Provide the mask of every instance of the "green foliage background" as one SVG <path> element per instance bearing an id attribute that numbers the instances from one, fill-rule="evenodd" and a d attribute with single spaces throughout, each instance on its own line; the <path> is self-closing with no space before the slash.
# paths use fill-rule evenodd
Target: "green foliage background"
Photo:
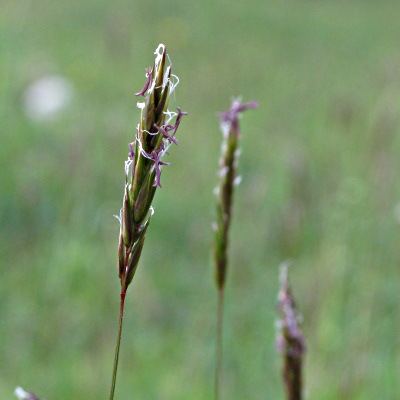
<path id="1" fill-rule="evenodd" d="M 303 318 L 308 347 L 305 376 L 307 399 L 396 399 L 400 397 L 399 301 L 400 223 L 399 129 L 400 107 L 400 7 L 398 1 L 339 0 L 157 1 L 97 0 L 56 2 L 45 0 L 4 0 L 0 17 L 1 46 L 0 245 L 0 399 L 10 399 L 17 384 L 49 399 L 108 399 L 117 320 L 119 293 L 116 260 L 118 223 L 114 218 L 122 202 L 124 161 L 140 115 L 133 94 L 143 86 L 145 68 L 151 65 L 157 43 L 165 43 L 181 82 L 176 93 L 177 104 L 191 114 L 181 124 L 178 147 L 173 148 L 154 204 L 156 213 L 150 227 L 140 267 L 128 294 L 116 399 L 211 399 L 213 391 L 215 309 L 216 301 L 210 254 L 213 196 L 221 139 L 216 112 L 229 108 L 232 95 L 259 101 L 259 111 L 249 111 L 242 120 L 243 139 L 240 169 L 243 181 L 236 193 L 225 320 L 224 399 L 284 399 L 279 373 L 280 361 L 274 347 L 278 266 L 283 260 L 292 259 L 291 279 Z M 74 86 L 76 96 L 68 109 L 50 122 L 32 121 L 25 115 L 20 97 L 32 80 L 51 73 L 63 74 Z"/>

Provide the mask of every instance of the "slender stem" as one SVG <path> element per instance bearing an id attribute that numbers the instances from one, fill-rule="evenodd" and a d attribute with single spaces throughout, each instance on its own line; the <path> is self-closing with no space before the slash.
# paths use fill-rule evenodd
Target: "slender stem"
<path id="1" fill-rule="evenodd" d="M 114 362 L 111 387 L 109 400 L 113 400 L 114 398 L 114 393 L 115 389 L 117 372 L 119 356 L 120 345 L 122 333 L 123 317 L 126 291 L 125 290 L 120 293 L 120 310 L 119 314 L 118 333 L 116 346 L 115 351 Z"/>
<path id="2" fill-rule="evenodd" d="M 222 370 L 223 341 L 223 319 L 224 297 L 224 287 L 218 289 L 218 297 L 217 322 L 216 345 L 216 356 L 215 379 L 215 394 L 214 399 L 219 400 L 220 396 L 220 385 Z"/>

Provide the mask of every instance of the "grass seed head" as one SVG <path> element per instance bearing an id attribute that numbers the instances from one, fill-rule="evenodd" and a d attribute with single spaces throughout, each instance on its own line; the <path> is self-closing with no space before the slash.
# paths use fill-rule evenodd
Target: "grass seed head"
<path id="1" fill-rule="evenodd" d="M 122 208 L 119 220 L 121 225 L 118 253 L 119 267 L 119 275 L 122 287 L 125 291 L 133 279 L 140 257 L 146 234 L 153 212 L 151 206 L 157 187 L 161 187 L 161 179 L 162 167 L 170 164 L 164 161 L 170 146 L 178 143 L 175 136 L 183 115 L 188 115 L 178 107 L 176 113 L 168 110 L 169 98 L 180 80 L 172 73 L 172 68 L 164 45 L 160 44 L 155 52 L 155 59 L 151 68 L 146 70 L 146 81 L 142 89 L 134 95 L 145 98 L 137 104 L 141 112 L 140 119 L 133 142 L 129 144 L 128 159 L 125 164 L 125 188 Z"/>
<path id="2" fill-rule="evenodd" d="M 280 319 L 278 323 L 277 349 L 283 356 L 283 368 L 282 373 L 288 400 L 300 400 L 302 397 L 302 376 L 303 358 L 305 351 L 305 341 L 299 326 L 300 319 L 297 313 L 294 299 L 288 279 L 288 266 L 285 262 L 280 269 L 280 279 L 281 287 L 278 296 L 278 311 L 280 315 Z"/>
<path id="3" fill-rule="evenodd" d="M 223 135 L 223 139 L 219 171 L 220 182 L 215 191 L 217 199 L 217 205 L 216 220 L 213 224 L 214 236 L 214 252 L 215 276 L 217 287 L 221 290 L 224 286 L 226 278 L 227 261 L 228 239 L 228 234 L 231 218 L 232 200 L 234 188 L 240 180 L 237 174 L 238 159 L 240 152 L 238 148 L 240 136 L 239 118 L 245 110 L 259 107 L 256 102 L 242 103 L 238 100 L 234 100 L 230 110 L 220 113 L 221 128 Z"/>

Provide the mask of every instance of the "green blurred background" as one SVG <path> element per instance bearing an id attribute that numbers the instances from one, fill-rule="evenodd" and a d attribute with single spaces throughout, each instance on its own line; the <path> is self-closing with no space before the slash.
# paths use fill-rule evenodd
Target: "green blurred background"
<path id="1" fill-rule="evenodd" d="M 249 111 L 242 119 L 243 136 L 240 168 L 243 181 L 236 192 L 231 241 L 231 263 L 227 290 L 223 392 L 223 399 L 283 399 L 279 360 L 274 345 L 279 263 L 292 259 L 291 277 L 302 318 L 308 347 L 305 376 L 307 399 L 400 399 L 400 294 L 399 266 L 400 258 L 400 138 L 400 6 L 398 1 L 349 0 L 345 1 L 290 0 L 204 1 L 88 1 L 4 0 L 0 16 L 1 45 L 0 244 L 0 399 L 11 399 L 18 384 L 50 400 L 108 399 L 118 311 L 119 289 L 116 262 L 119 224 L 112 215 L 119 213 L 124 183 L 124 161 L 140 115 L 133 94 L 143 86 L 145 68 L 151 65 L 156 46 L 165 43 L 181 82 L 176 92 L 176 103 L 191 114 L 181 124 L 178 147 L 173 147 L 154 204 L 156 212 L 149 231 L 141 263 L 128 295 L 116 399 L 211 399 L 213 391 L 215 311 L 216 299 L 210 252 L 213 197 L 221 138 L 216 113 L 228 108 L 233 95 L 260 102 L 258 111 Z M 50 118 L 34 118 L 26 111 L 26 91 L 36 79 L 56 75 L 64 77 L 72 87 L 71 103 Z"/>

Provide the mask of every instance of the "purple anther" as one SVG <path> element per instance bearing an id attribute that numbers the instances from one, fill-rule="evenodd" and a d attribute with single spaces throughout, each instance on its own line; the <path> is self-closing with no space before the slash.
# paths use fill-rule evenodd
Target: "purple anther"
<path id="1" fill-rule="evenodd" d="M 234 99 L 230 110 L 226 112 L 223 112 L 219 114 L 221 122 L 223 122 L 231 124 L 231 129 L 237 134 L 239 134 L 239 127 L 238 118 L 240 114 L 244 111 L 248 109 L 254 109 L 258 107 L 258 102 L 253 101 L 246 103 L 241 103 Z"/>
<path id="2" fill-rule="evenodd" d="M 153 67 L 146 69 L 146 74 L 147 80 L 142 90 L 137 93 L 135 93 L 135 96 L 144 96 L 150 85 L 152 78 L 152 73 L 154 68 L 154 64 Z"/>
<path id="3" fill-rule="evenodd" d="M 128 157 L 134 160 L 135 156 L 135 154 L 133 146 L 135 143 L 135 141 L 131 143 L 129 143 L 130 152 L 129 150 Z"/>
<path id="4" fill-rule="evenodd" d="M 161 126 L 160 128 L 157 124 L 154 124 L 154 126 L 165 138 L 171 142 L 172 142 L 177 145 L 178 143 L 177 139 L 167 133 L 169 132 L 167 131 L 172 130 L 168 124 L 166 127 Z"/>
<path id="5" fill-rule="evenodd" d="M 151 159 L 154 163 L 156 176 L 155 177 L 155 181 L 153 186 L 157 186 L 161 188 L 162 186 L 160 182 L 161 174 L 161 169 L 160 167 L 165 165 L 166 166 L 170 165 L 170 163 L 162 161 L 162 157 L 165 153 L 164 149 L 165 149 L 164 145 L 162 144 L 159 149 L 155 150 L 154 150 L 150 153 L 148 153 L 143 150 L 142 151 L 143 154 L 146 158 Z"/>
<path id="6" fill-rule="evenodd" d="M 177 115 L 173 131 L 174 136 L 179 126 L 182 116 L 187 115 L 189 114 L 186 112 L 182 112 L 180 108 L 178 107 L 177 106 L 178 114 L 179 115 Z"/>

